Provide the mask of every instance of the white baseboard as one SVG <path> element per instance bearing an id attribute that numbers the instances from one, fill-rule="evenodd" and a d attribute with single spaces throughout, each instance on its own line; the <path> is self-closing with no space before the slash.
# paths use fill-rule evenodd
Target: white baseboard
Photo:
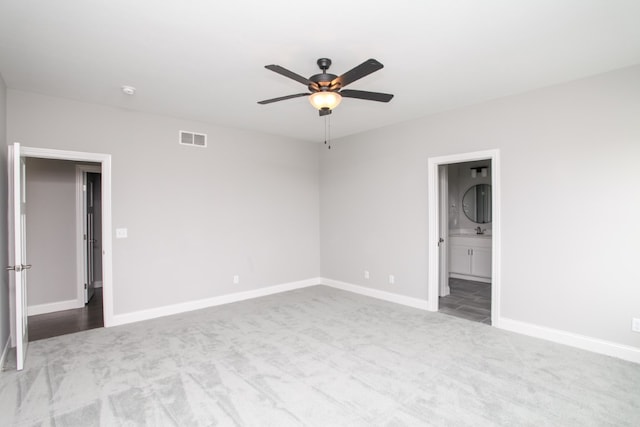
<path id="1" fill-rule="evenodd" d="M 415 308 L 423 310 L 428 310 L 428 301 L 426 300 L 415 298 L 393 293 L 348 283 L 325 278 L 321 278 L 321 284 L 335 288 L 387 301 Z"/>
<path id="2" fill-rule="evenodd" d="M 496 327 L 518 333 L 578 348 L 589 351 L 614 357 L 633 362 L 640 363 L 640 348 L 630 346 L 564 331 L 501 317 Z"/>
<path id="3" fill-rule="evenodd" d="M 2 371 L 4 367 L 9 351 L 10 348 L 11 336 L 7 337 L 7 341 L 0 356 L 0 371 Z"/>
<path id="4" fill-rule="evenodd" d="M 103 282 L 101 281 L 94 281 L 94 288 L 102 288 L 103 286 Z"/>
<path id="5" fill-rule="evenodd" d="M 60 311 L 72 309 L 80 308 L 84 307 L 84 303 L 81 302 L 76 299 L 72 300 L 62 301 L 52 303 L 36 305 L 28 306 L 27 313 L 28 311 L 28 316 L 43 314 Z"/>
<path id="6" fill-rule="evenodd" d="M 305 280 L 277 285 L 249 291 L 241 292 L 145 310 L 130 313 L 115 315 L 109 326 L 121 325 L 221 305 L 275 294 L 321 284 L 338 289 L 391 302 L 423 310 L 429 310 L 428 300 L 415 298 L 326 278 L 312 278 Z M 506 318 L 502 317 L 494 327 L 498 328 L 606 355 L 637 363 L 640 363 L 640 348 L 632 347 L 603 340 Z"/>
<path id="7" fill-rule="evenodd" d="M 114 315 L 113 320 L 109 326 L 116 326 L 186 312 L 216 306 L 270 295 L 302 288 L 321 284 L 321 278 L 313 278 L 300 281 L 271 286 L 254 290 L 228 294 L 210 298 L 171 305 L 150 309 L 123 314 Z"/>
<path id="8" fill-rule="evenodd" d="M 492 279 L 490 278 L 486 278 L 475 276 L 467 275 L 456 273 L 449 273 L 449 277 L 479 282 L 486 283 L 492 283 Z"/>

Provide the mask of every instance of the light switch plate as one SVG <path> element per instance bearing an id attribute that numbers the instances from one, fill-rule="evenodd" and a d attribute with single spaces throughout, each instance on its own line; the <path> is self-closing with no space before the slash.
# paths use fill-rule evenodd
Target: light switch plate
<path id="1" fill-rule="evenodd" d="M 120 239 L 129 237 L 128 236 L 128 230 L 125 228 L 117 228 L 116 231 L 116 238 Z"/>
<path id="2" fill-rule="evenodd" d="M 633 318 L 632 321 L 632 331 L 636 332 L 640 332 L 640 318 Z"/>

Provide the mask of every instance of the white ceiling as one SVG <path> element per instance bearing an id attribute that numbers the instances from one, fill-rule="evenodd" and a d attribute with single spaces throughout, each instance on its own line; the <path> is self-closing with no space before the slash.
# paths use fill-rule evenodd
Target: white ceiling
<path id="1" fill-rule="evenodd" d="M 339 75 L 371 57 L 381 61 L 385 68 L 348 86 L 353 89 L 393 93 L 396 97 L 388 104 L 346 98 L 330 117 L 333 139 L 446 110 L 640 63 L 640 0 L 398 0 L 383 2 L 316 0 L 238 0 L 232 1 L 188 0 L 0 0 L 0 72 L 9 88 L 153 113 L 157 113 L 314 141 L 323 140 L 325 123 L 304 97 L 262 106 L 255 101 L 305 91 L 305 86 L 263 68 L 268 64 L 278 64 L 306 77 L 319 72 L 315 60 L 327 56 L 334 62 L 330 72 Z M 133 85 L 139 90 L 133 98 L 120 93 L 121 85 Z"/>

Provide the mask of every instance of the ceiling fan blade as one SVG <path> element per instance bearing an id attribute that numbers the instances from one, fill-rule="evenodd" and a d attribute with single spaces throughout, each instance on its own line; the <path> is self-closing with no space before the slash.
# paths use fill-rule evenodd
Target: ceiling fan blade
<path id="1" fill-rule="evenodd" d="M 383 64 L 374 59 L 368 59 L 368 60 L 348 71 L 340 76 L 335 78 L 331 83 L 331 87 L 333 87 L 337 84 L 339 88 L 340 87 L 344 87 L 351 83 L 368 75 L 374 72 L 383 68 Z"/>
<path id="2" fill-rule="evenodd" d="M 319 112 L 319 116 L 324 116 L 328 115 L 332 113 L 332 110 L 327 108 L 325 109 L 320 109 Z"/>
<path id="3" fill-rule="evenodd" d="M 307 86 L 313 83 L 306 78 L 295 73 L 278 65 L 272 65 L 267 65 L 264 67 L 277 73 L 294 80 L 299 82 Z"/>
<path id="4" fill-rule="evenodd" d="M 355 98 L 359 99 L 376 101 L 381 102 L 388 102 L 395 96 L 392 94 L 355 90 L 350 90 L 346 89 L 339 92 L 341 96 L 348 98 Z"/>
<path id="5" fill-rule="evenodd" d="M 269 99 L 261 101 L 258 101 L 258 104 L 264 105 L 267 104 L 284 100 L 301 97 L 310 95 L 308 94 L 310 93 L 299 93 L 297 94 L 289 95 L 276 98 Z"/>

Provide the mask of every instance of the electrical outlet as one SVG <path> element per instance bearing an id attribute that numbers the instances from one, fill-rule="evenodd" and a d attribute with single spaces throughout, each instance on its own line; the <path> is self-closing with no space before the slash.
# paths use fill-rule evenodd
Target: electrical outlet
<path id="1" fill-rule="evenodd" d="M 364 273 L 364 277 L 365 279 L 369 279 L 370 278 L 370 274 L 368 270 L 365 270 Z"/>
<path id="2" fill-rule="evenodd" d="M 239 284 L 239 275 L 234 275 L 233 278 L 233 283 L 235 284 Z"/>
<path id="3" fill-rule="evenodd" d="M 127 228 L 117 228 L 116 231 L 116 238 L 118 239 L 127 238 L 128 236 L 128 232 Z"/>
<path id="4" fill-rule="evenodd" d="M 389 284 L 394 284 L 395 282 L 395 276 L 393 275 L 389 275 Z"/>
<path id="5" fill-rule="evenodd" d="M 632 331 L 636 332 L 640 332 L 640 318 L 633 318 L 632 321 Z"/>

